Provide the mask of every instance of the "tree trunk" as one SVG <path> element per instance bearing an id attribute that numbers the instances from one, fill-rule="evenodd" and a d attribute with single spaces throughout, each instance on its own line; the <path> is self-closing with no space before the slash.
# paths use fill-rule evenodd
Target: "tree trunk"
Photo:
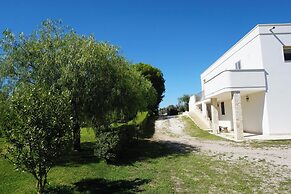
<path id="1" fill-rule="evenodd" d="M 73 144 L 74 150 L 80 151 L 81 150 L 80 137 L 80 127 L 78 115 L 77 104 L 76 99 L 74 99 L 72 100 L 73 116 Z"/>
<path id="2" fill-rule="evenodd" d="M 43 177 L 40 177 L 37 184 L 37 188 L 38 192 L 36 193 L 41 194 L 45 193 L 45 187 L 46 185 L 45 184 L 47 183 L 43 182 Z"/>
<path id="3" fill-rule="evenodd" d="M 73 129 L 73 133 L 74 143 L 73 141 L 74 150 L 80 151 L 81 150 L 80 135 L 80 126 L 78 121 L 75 121 L 74 124 Z"/>

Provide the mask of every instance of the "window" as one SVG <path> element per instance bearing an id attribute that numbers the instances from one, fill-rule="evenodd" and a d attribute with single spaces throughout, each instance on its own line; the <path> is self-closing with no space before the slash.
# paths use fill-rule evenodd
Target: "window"
<path id="1" fill-rule="evenodd" d="M 241 61 L 239 61 L 235 63 L 235 68 L 236 70 L 240 70 L 241 68 Z"/>
<path id="2" fill-rule="evenodd" d="M 225 115 L 225 109 L 224 102 L 221 102 L 221 114 L 224 115 Z"/>
<path id="3" fill-rule="evenodd" d="M 284 55 L 284 60 L 287 61 L 291 61 L 291 46 L 285 46 L 283 47 Z"/>

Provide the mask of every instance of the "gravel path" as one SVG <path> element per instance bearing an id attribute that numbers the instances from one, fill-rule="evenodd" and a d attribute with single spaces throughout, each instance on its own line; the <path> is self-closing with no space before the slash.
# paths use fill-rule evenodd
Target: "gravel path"
<path id="1" fill-rule="evenodd" d="M 184 145 L 189 145 L 198 149 L 201 153 L 205 153 L 209 155 L 218 157 L 220 159 L 235 162 L 239 160 L 247 160 L 254 163 L 263 162 L 274 168 L 273 171 L 276 172 L 281 171 L 284 173 L 281 175 L 287 178 L 291 178 L 291 146 L 283 146 L 260 148 L 255 148 L 245 143 L 238 143 L 227 141 L 219 141 L 203 140 L 195 138 L 190 136 L 184 131 L 185 123 L 181 120 L 180 116 L 176 116 L 172 117 L 164 117 L 157 120 L 155 124 L 155 133 L 152 140 L 159 141 L 159 140 L 176 143 L 180 143 L 182 147 Z"/>

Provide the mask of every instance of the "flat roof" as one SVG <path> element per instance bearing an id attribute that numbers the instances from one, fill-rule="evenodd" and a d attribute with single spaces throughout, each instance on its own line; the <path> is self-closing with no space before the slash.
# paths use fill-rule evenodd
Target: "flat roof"
<path id="1" fill-rule="evenodd" d="M 291 23 L 275 23 L 271 24 L 258 24 L 254 26 L 251 30 L 240 39 L 232 46 L 225 52 L 216 60 L 206 69 L 203 71 L 201 75 L 203 74 L 210 68 L 218 61 L 223 57 L 231 50 L 236 46 L 251 33 L 256 29 L 261 26 L 263 27 L 264 26 L 291 26 Z"/>

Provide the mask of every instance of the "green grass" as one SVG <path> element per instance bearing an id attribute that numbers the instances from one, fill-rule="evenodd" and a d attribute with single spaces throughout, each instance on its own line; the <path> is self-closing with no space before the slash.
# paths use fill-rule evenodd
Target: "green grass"
<path id="1" fill-rule="evenodd" d="M 136 125 L 140 125 L 148 116 L 148 112 L 138 112 L 136 118 L 128 123 L 131 124 L 135 123 Z"/>
<path id="2" fill-rule="evenodd" d="M 93 129 L 91 128 L 82 128 L 81 133 L 81 142 L 94 142 L 95 140 L 95 133 Z"/>
<path id="3" fill-rule="evenodd" d="M 291 140 L 271 140 L 265 141 L 254 140 L 250 141 L 244 142 L 245 145 L 249 145 L 255 148 L 259 148 L 274 147 L 282 147 L 291 146 Z"/>
<path id="4" fill-rule="evenodd" d="M 49 175 L 50 193 L 134 193 L 138 192 L 147 193 L 174 193 L 178 192 L 187 193 L 263 193 L 262 183 L 265 181 L 265 177 L 259 177 L 253 176 L 259 173 L 257 168 L 252 165 L 243 162 L 235 164 L 224 161 L 218 160 L 200 153 L 198 148 L 192 147 L 177 143 L 160 142 L 156 142 L 148 140 L 141 140 L 134 145 L 130 147 L 126 155 L 120 159 L 119 163 L 112 164 L 108 164 L 103 161 L 99 161 L 93 156 L 89 146 L 94 140 L 94 131 L 89 128 L 83 128 L 81 134 L 82 145 L 83 151 L 79 153 L 74 153 L 74 157 L 69 161 L 61 163 L 50 171 Z M 35 193 L 35 182 L 30 174 L 23 172 L 15 171 L 14 166 L 2 158 L 0 158 L 0 193 Z M 290 191 L 291 185 L 291 181 L 285 181 L 279 184 L 286 189 L 281 191 Z M 6 145 L 3 137 L 0 141 L 0 149 Z M 199 131 L 198 135 L 203 138 L 210 138 Z M 274 189 L 275 193 L 279 191 Z"/>
<path id="5" fill-rule="evenodd" d="M 185 116 L 181 117 L 181 118 L 183 122 L 184 122 L 186 127 L 185 130 L 187 134 L 193 137 L 197 137 L 198 139 L 209 140 L 221 140 L 225 141 L 225 139 L 214 135 L 209 133 L 210 132 L 201 129 L 189 118 Z"/>
<path id="6" fill-rule="evenodd" d="M 0 155 L 1 153 L 0 160 L 0 193 L 27 193 L 31 192 L 34 188 L 33 181 L 33 177 L 29 174 L 24 172 L 18 171 L 15 170 L 15 167 L 3 158 L 4 151 L 6 144 L 6 143 L 4 138 L 0 138 Z"/>

